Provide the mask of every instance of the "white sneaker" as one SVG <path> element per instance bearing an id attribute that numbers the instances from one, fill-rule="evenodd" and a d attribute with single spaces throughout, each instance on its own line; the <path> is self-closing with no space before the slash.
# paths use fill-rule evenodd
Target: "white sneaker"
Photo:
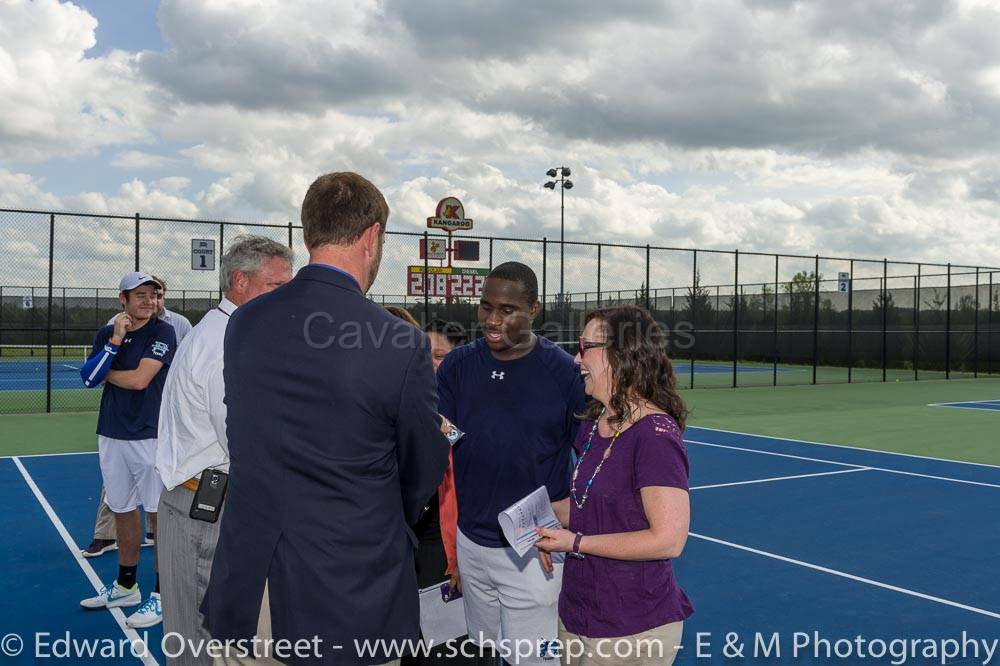
<path id="1" fill-rule="evenodd" d="M 153 592 L 139 608 L 136 612 L 131 615 L 126 619 L 126 623 L 129 627 L 136 628 L 146 628 L 158 625 L 162 622 L 162 610 L 159 593 Z"/>
<path id="2" fill-rule="evenodd" d="M 116 580 L 113 584 L 103 587 L 97 596 L 81 600 L 80 604 L 83 608 L 92 609 L 124 607 L 131 607 L 141 604 L 141 593 L 137 583 L 130 589 L 122 587 Z"/>

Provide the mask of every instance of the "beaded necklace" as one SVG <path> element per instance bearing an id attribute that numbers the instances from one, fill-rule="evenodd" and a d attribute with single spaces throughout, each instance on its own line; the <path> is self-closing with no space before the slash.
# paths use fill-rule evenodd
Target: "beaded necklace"
<path id="1" fill-rule="evenodd" d="M 600 462 L 595 469 L 590 479 L 587 481 L 583 495 L 582 500 L 578 500 L 576 485 L 577 478 L 580 467 L 591 446 L 593 438 L 598 427 L 599 421 L 606 411 L 606 407 L 595 421 L 580 456 L 577 461 L 572 477 L 571 488 L 570 492 L 573 501 L 578 509 L 582 509 L 588 499 L 590 490 L 594 480 L 600 471 L 605 461 L 609 459 L 614 444 L 622 432 L 620 428 L 616 430 L 607 449 L 605 451 Z"/>

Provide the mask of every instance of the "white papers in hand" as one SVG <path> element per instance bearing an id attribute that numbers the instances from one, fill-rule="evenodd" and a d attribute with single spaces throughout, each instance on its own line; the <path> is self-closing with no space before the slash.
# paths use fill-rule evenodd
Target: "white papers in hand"
<path id="1" fill-rule="evenodd" d="M 560 527 L 553 511 L 546 486 L 542 486 L 500 513 L 498 519 L 504 535 L 519 556 L 523 556 L 540 538 L 535 531 L 537 527 L 552 528 Z"/>
<path id="2" fill-rule="evenodd" d="M 465 635 L 467 631 L 463 597 L 459 597 L 445 603 L 443 598 L 441 584 L 419 590 L 420 616 L 420 625 L 424 641 L 432 641 L 432 645 L 439 645 L 457 637 Z"/>

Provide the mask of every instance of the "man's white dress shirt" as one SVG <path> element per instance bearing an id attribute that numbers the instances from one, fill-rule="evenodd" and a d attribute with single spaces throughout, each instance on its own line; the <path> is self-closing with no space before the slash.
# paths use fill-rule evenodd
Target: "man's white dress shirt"
<path id="1" fill-rule="evenodd" d="M 208 467 L 228 471 L 229 460 L 226 433 L 226 412 L 223 373 L 223 344 L 229 317 L 238 307 L 224 297 L 217 307 L 207 312 L 197 326 L 192 329 L 184 344 L 178 346 L 164 386 L 159 417 L 156 468 L 166 488 L 170 490 L 188 480 L 198 476 Z"/>

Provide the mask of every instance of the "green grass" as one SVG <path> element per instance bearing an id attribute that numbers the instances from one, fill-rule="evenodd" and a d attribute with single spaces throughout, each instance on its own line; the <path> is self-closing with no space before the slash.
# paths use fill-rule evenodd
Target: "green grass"
<path id="1" fill-rule="evenodd" d="M 47 359 L 46 345 L 0 345 L 0 359 L 9 359 L 13 360 L 24 359 Z M 90 350 L 90 345 L 52 345 L 52 358 L 68 358 L 84 359 Z"/>
<path id="2" fill-rule="evenodd" d="M 928 403 L 1000 399 L 1000 379 L 840 384 L 681 391 L 692 412 L 689 423 L 693 425 L 944 458 L 1000 465 L 1000 412 L 927 407 Z M 96 450 L 96 412 L 11 415 L 0 416 L 0 456 Z M 100 392 L 92 391 L 86 395 L 97 398 Z"/>
<path id="3" fill-rule="evenodd" d="M 19 455 L 49 453 L 60 453 L 86 451 L 97 451 L 96 422 L 97 412 L 78 413 L 0 415 L 0 455 Z"/>
<path id="4" fill-rule="evenodd" d="M 0 419 L 3 415 L 20 414 L 34 414 L 46 412 L 46 392 L 42 390 L 12 390 L 10 391 L 0 391 Z M 57 389 L 52 392 L 52 412 L 68 412 L 95 411 L 99 408 L 101 396 L 101 389 Z"/>

